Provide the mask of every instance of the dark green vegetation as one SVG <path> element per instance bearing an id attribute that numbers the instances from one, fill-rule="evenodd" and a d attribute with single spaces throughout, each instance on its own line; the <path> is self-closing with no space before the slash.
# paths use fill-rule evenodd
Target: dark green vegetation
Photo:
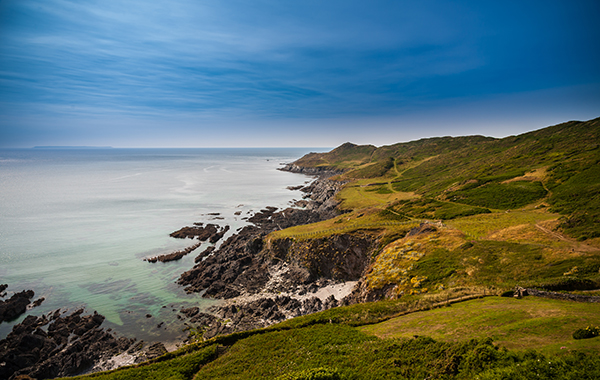
<path id="1" fill-rule="evenodd" d="M 203 365 L 217 358 L 217 345 L 208 345 L 208 346 L 192 352 L 184 356 L 169 358 L 173 355 L 168 354 L 160 358 L 160 361 L 155 362 L 122 371 L 114 371 L 111 373 L 98 373 L 85 376 L 86 379 L 95 378 L 110 380 L 161 380 L 165 379 L 180 380 L 191 379 L 199 370 Z M 68 379 L 76 379 L 82 377 L 76 377 Z"/>
<path id="2" fill-rule="evenodd" d="M 586 328 L 582 328 L 577 330 L 573 333 L 573 338 L 576 339 L 588 339 L 598 337 L 600 334 L 600 328 L 592 326 L 587 326 Z"/>
<path id="3" fill-rule="evenodd" d="M 531 182 L 520 181 L 509 183 L 489 183 L 479 186 L 466 189 L 466 188 L 456 191 L 448 193 L 448 197 L 455 202 L 476 206 L 500 209 L 520 208 L 545 197 L 547 193 L 541 182 L 537 181 Z"/>
<path id="4" fill-rule="evenodd" d="M 454 219 L 458 217 L 462 217 L 492 212 L 486 208 L 451 202 L 445 202 L 430 198 L 424 197 L 416 199 L 397 201 L 388 207 L 388 209 L 407 216 L 420 219 L 440 219 L 445 220 Z"/>

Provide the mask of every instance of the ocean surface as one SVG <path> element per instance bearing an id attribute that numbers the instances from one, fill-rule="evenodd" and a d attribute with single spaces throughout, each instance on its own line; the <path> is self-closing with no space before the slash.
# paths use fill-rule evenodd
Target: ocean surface
<path id="1" fill-rule="evenodd" d="M 206 308 L 218 301 L 202 299 L 198 294 L 187 295 L 175 282 L 181 273 L 193 267 L 195 256 L 210 244 L 205 244 L 179 261 L 167 263 L 147 263 L 143 258 L 168 253 L 192 245 L 194 241 L 170 238 L 169 233 L 197 222 L 214 223 L 232 228 L 225 238 L 248 223 L 241 219 L 267 206 L 288 207 L 294 199 L 301 199 L 303 193 L 286 188 L 307 183 L 311 177 L 276 170 L 283 163 L 294 161 L 310 151 L 324 151 L 320 149 L 292 148 L 208 149 L 22 149 L 0 150 L 0 283 L 8 284 L 8 294 L 28 289 L 34 290 L 36 299 L 44 296 L 45 302 L 13 322 L 0 324 L 0 339 L 4 338 L 14 325 L 30 314 L 38 316 L 59 308 L 71 311 L 83 307 L 90 313 L 95 311 L 107 317 L 103 327 L 109 327 L 121 335 L 151 341 L 175 341 L 186 335 L 176 313 L 183 307 L 198 306 Z"/>

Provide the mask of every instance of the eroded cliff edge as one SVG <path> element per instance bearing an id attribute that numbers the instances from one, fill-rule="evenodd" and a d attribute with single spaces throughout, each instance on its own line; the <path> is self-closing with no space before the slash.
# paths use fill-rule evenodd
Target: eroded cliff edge
<path id="1" fill-rule="evenodd" d="M 379 247 L 379 235 L 377 231 L 356 231 L 312 239 L 296 240 L 292 238 L 276 239 L 267 239 L 267 235 L 274 231 L 333 218 L 340 214 L 335 196 L 345 183 L 329 179 L 335 172 L 319 170 L 320 177 L 301 190 L 306 193 L 303 200 L 297 203 L 301 208 L 288 208 L 283 210 L 267 207 L 250 218 L 252 224 L 242 228 L 238 233 L 231 236 L 208 257 L 199 259 L 192 269 L 182 274 L 178 281 L 189 292 L 200 292 L 205 297 L 225 299 L 224 303 L 209 310 L 211 314 L 201 313 L 195 307 L 181 312 L 193 328 L 203 333 L 205 339 L 217 335 L 266 326 L 288 318 L 320 311 L 343 303 L 343 297 L 348 295 L 369 266 L 373 252 Z M 288 164 L 284 170 L 307 174 Z"/>

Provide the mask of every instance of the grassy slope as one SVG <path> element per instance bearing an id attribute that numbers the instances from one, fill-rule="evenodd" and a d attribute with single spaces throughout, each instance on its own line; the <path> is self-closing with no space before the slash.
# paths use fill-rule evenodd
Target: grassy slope
<path id="1" fill-rule="evenodd" d="M 536 349 L 549 354 L 557 354 L 564 350 L 576 350 L 592 352 L 600 352 L 600 339 L 574 340 L 571 333 L 581 326 L 600 325 L 600 304 L 589 304 L 530 297 L 518 299 L 499 297 L 486 297 L 486 298 L 457 303 L 449 307 L 414 313 L 399 317 L 377 324 L 361 327 L 361 331 L 383 338 L 413 337 L 415 335 L 426 335 L 435 339 L 457 341 L 474 338 L 481 339 L 489 337 L 493 338 L 495 343 L 510 349 Z"/>
<path id="2" fill-rule="evenodd" d="M 588 239 L 600 237 L 600 118 L 585 122 L 569 122 L 517 136 L 500 139 L 485 138 L 480 136 L 434 138 L 376 148 L 372 146 L 359 146 L 347 143 L 329 153 L 308 155 L 295 163 L 301 166 L 323 166 L 348 170 L 339 178 L 349 180 L 364 179 L 350 184 L 341 197 L 344 201 L 343 208 L 350 209 L 388 204 L 394 200 L 410 198 L 416 194 L 430 200 L 454 205 L 455 210 L 437 215 L 433 212 L 430 216 L 448 220 L 454 214 L 460 216 L 460 208 L 464 208 L 466 213 L 473 213 L 473 207 L 501 210 L 519 208 L 531 204 L 547 202 L 557 212 L 565 216 L 561 224 L 562 229 L 576 239 Z M 411 205 L 395 204 L 396 211 L 417 217 L 424 214 Z M 544 173 L 536 178 L 532 173 L 540 173 Z M 370 183 L 376 186 L 364 186 Z"/>
<path id="3" fill-rule="evenodd" d="M 297 161 L 300 166 L 322 165 L 346 170 L 338 179 L 350 181 L 338 195 L 346 213 L 333 220 L 272 233 L 270 239 L 285 237 L 304 239 L 336 233 L 347 233 L 357 229 L 383 230 L 382 248 L 365 280 L 372 289 L 394 288 L 386 294 L 391 297 L 419 293 L 429 293 L 457 286 L 483 286 L 499 289 L 508 289 L 518 285 L 538 286 L 567 281 L 589 280 L 600 283 L 600 161 L 600 119 L 585 122 L 570 122 L 521 135 L 500 139 L 485 138 L 479 136 L 434 138 L 376 148 L 346 144 L 328 153 L 310 155 Z M 433 220 L 445 222 L 434 235 L 401 239 L 402 232 L 425 220 Z"/>
<path id="4" fill-rule="evenodd" d="M 347 170 L 338 178 L 351 181 L 339 194 L 345 214 L 334 219 L 272 233 L 267 239 L 289 238 L 308 239 L 357 230 L 370 230 L 381 237 L 381 247 L 365 282 L 374 289 L 395 285 L 389 296 L 402 298 L 349 306 L 289 320 L 267 329 L 228 336 L 190 346 L 160 359 L 160 363 L 95 376 L 102 379 L 157 378 L 189 378 L 197 370 L 196 378 L 309 378 L 306 371 L 321 367 L 329 368 L 329 378 L 359 379 L 408 378 L 504 378 L 598 378 L 600 338 L 574 341 L 570 336 L 575 329 L 600 323 L 598 305 L 528 298 L 521 300 L 491 297 L 426 311 L 437 302 L 479 292 L 498 293 L 517 285 L 571 284 L 583 280 L 600 281 L 600 202 L 599 141 L 600 119 L 583 123 L 572 122 L 501 140 L 477 136 L 427 139 L 378 148 L 345 144 L 326 154 L 308 154 L 295 164 Z M 445 224 L 434 233 L 405 237 L 407 231 L 425 219 L 441 219 Z M 485 339 L 489 337 L 514 351 L 501 350 Z M 204 366 L 215 357 L 216 344 L 228 351 Z M 412 339 L 412 335 L 431 335 L 436 339 Z M 597 352 L 583 357 L 572 350 Z M 178 371 L 178 366 L 194 369 Z M 531 347 L 543 353 L 530 352 Z"/>
<path id="5" fill-rule="evenodd" d="M 431 307 L 431 303 L 417 298 L 353 305 L 293 319 L 266 329 L 234 334 L 191 345 L 145 365 L 92 375 L 95 379 L 253 379 L 266 378 L 309 379 L 301 375 L 324 367 L 331 376 L 320 378 L 331 379 L 444 378 L 448 379 L 501 378 L 508 373 L 515 379 L 526 378 L 532 374 L 541 379 L 572 378 L 594 378 L 600 375 L 600 338 L 573 341 L 569 336 L 576 329 L 598 321 L 599 305 L 573 304 L 569 302 L 526 298 L 521 300 L 496 297 L 489 297 L 426 311 L 418 311 Z M 413 339 L 413 335 L 433 335 L 435 339 L 423 337 Z M 494 345 L 488 337 L 496 338 L 500 345 Z M 504 345 L 518 350 L 506 351 Z"/>

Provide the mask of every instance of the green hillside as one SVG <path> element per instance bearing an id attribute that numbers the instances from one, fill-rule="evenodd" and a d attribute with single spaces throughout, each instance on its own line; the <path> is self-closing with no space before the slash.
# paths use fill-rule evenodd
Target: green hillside
<path id="1" fill-rule="evenodd" d="M 347 143 L 328 153 L 307 155 L 295 163 L 299 166 L 313 167 L 318 166 L 347 170 L 340 179 L 358 179 L 371 178 L 388 185 L 384 192 L 414 192 L 435 206 L 435 200 L 443 202 L 501 210 L 520 208 L 533 203 L 546 201 L 553 211 L 566 217 L 561 222 L 561 228 L 572 237 L 581 240 L 600 237 L 600 118 L 585 122 L 573 121 L 525 134 L 499 139 L 488 138 L 479 136 L 434 138 L 376 148 L 372 146 L 360 146 Z"/>
<path id="2" fill-rule="evenodd" d="M 478 136 L 434 138 L 379 147 L 345 144 L 327 153 L 311 153 L 293 163 L 299 167 L 332 169 L 339 173 L 332 179 L 346 182 L 338 195 L 340 215 L 332 219 L 273 232 L 266 237 L 268 247 L 280 238 L 294 245 L 298 251 L 295 263 L 302 265 L 309 258 L 317 263 L 328 259 L 326 247 L 339 235 L 367 236 L 378 243 L 352 297 L 358 303 L 288 320 L 265 329 L 242 332 L 196 343 L 137 367 L 88 376 L 101 379 L 392 379 L 600 379 L 600 336 L 600 303 L 586 303 L 530 297 L 519 299 L 508 297 L 516 286 L 543 289 L 569 295 L 600 296 L 600 118 L 584 122 L 573 121 L 516 136 L 500 139 Z M 575 339 L 587 334 L 590 339 Z"/>
<path id="3" fill-rule="evenodd" d="M 579 305 L 575 308 L 567 301 L 529 299 L 517 300 L 499 297 L 487 297 L 445 307 L 431 309 L 434 304 L 426 299 L 369 303 L 337 308 L 287 321 L 269 328 L 214 338 L 205 342 L 192 344 L 148 363 L 74 379 L 92 378 L 106 380 L 129 379 L 420 379 L 426 378 L 447 379 L 592 379 L 600 376 L 600 338 L 573 340 L 573 332 L 597 320 L 600 305 Z"/>

